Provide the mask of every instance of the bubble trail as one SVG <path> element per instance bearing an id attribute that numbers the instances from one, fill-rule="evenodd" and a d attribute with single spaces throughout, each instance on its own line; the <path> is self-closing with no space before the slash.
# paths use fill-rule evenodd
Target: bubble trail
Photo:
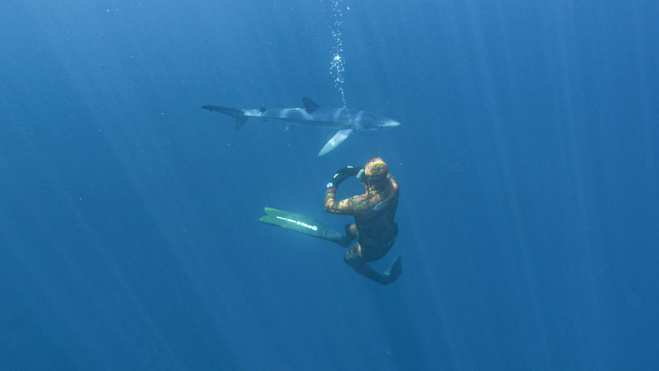
<path id="1" fill-rule="evenodd" d="M 335 42 L 333 49 L 332 59 L 330 63 L 330 73 L 333 77 L 335 87 L 340 94 L 344 109 L 347 108 L 345 93 L 343 85 L 345 80 L 344 79 L 345 63 L 343 55 L 342 26 L 343 28 L 343 11 L 341 5 L 341 0 L 330 0 L 332 7 L 332 15 L 334 20 L 331 31 L 332 36 Z M 345 10 L 349 10 L 348 6 Z"/>

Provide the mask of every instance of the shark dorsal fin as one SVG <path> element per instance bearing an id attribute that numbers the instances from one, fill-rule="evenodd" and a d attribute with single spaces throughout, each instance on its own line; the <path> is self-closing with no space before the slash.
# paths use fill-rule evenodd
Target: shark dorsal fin
<path id="1" fill-rule="evenodd" d="M 312 113 L 320 108 L 320 106 L 308 97 L 303 97 L 303 101 L 304 107 L 307 112 Z"/>

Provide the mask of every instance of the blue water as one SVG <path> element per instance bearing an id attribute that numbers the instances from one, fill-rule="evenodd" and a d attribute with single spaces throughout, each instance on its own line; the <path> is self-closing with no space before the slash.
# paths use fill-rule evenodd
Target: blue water
<path id="1" fill-rule="evenodd" d="M 90 369 L 495 370 L 646 370 L 659 368 L 659 150 L 659 5 L 654 1 L 441 1 L 342 0 L 338 27 L 335 1 L 306 0 L 209 2 L 25 1 L 0 4 L 0 369 Z M 311 215 L 338 230 L 351 219 L 322 212 L 325 185 L 335 170 L 347 164 L 360 165 L 375 154 L 384 158 L 400 183 L 399 236 L 393 251 L 375 267 L 382 271 L 396 255 L 403 254 L 403 276 L 386 288 L 359 276 L 343 262 L 343 249 L 327 242 L 257 223 L 265 205 Z M 402 126 L 375 132 L 358 132 L 324 158 L 316 155 L 333 131 L 299 127 L 286 132 L 276 123 L 251 120 L 237 133 L 231 118 L 199 109 L 204 103 L 251 108 L 299 107 L 304 95 L 325 106 L 342 106 L 341 88 L 348 107 L 381 114 L 402 122 Z M 344 82 L 336 86 L 330 65 L 338 40 L 343 44 Z M 342 198 L 362 191 L 354 180 L 339 189 Z"/>

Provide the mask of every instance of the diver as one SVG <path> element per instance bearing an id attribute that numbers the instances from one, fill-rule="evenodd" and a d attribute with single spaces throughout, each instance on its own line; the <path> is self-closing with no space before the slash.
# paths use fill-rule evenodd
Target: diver
<path id="1" fill-rule="evenodd" d="M 402 274 L 401 256 L 397 257 L 387 270 L 382 274 L 375 271 L 369 263 L 383 258 L 393 246 L 398 232 L 398 227 L 394 220 L 398 202 L 399 193 L 398 184 L 394 176 L 389 172 L 386 164 L 380 157 L 374 157 L 367 162 L 363 168 L 348 166 L 337 171 L 327 186 L 324 202 L 325 211 L 329 213 L 354 216 L 355 223 L 345 226 L 346 235 L 332 240 L 347 248 L 353 240 L 357 239 L 356 243 L 350 247 L 344 257 L 345 262 L 359 273 L 383 285 L 391 284 Z M 366 193 L 348 198 L 340 201 L 336 200 L 337 189 L 342 182 L 353 176 L 359 177 L 365 187 Z"/>

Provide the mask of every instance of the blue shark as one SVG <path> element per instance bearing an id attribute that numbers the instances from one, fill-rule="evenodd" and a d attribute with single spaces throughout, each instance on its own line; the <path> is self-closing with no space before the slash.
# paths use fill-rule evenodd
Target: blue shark
<path id="1" fill-rule="evenodd" d="M 206 105 L 200 107 L 211 112 L 216 111 L 234 117 L 236 121 L 236 132 L 242 127 L 248 118 L 253 117 L 281 122 L 285 124 L 287 128 L 291 126 L 303 126 L 338 129 L 337 133 L 331 138 L 319 152 L 317 156 L 322 156 L 330 152 L 351 135 L 353 131 L 364 131 L 377 130 L 382 128 L 400 126 L 399 122 L 386 117 L 362 111 L 353 110 L 345 108 L 327 108 L 321 107 L 309 98 L 303 96 L 303 108 L 265 109 L 244 109 L 220 106 Z"/>

